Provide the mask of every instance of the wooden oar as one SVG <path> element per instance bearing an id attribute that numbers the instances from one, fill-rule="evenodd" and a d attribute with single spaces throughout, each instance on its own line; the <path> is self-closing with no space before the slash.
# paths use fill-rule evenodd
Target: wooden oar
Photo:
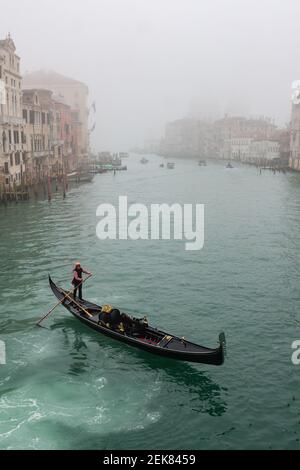
<path id="1" fill-rule="evenodd" d="M 93 315 L 88 312 L 84 307 L 75 301 L 73 297 L 70 296 L 70 294 L 66 294 L 66 297 L 71 301 L 77 305 L 84 313 L 90 317 L 93 317 Z"/>
<path id="2" fill-rule="evenodd" d="M 69 291 L 46 315 L 42 317 L 36 325 L 39 326 L 41 326 L 41 324 L 44 320 L 50 316 L 55 309 L 56 308 L 68 297 L 70 298 L 69 296 L 72 292 L 73 291 Z M 74 288 L 76 287 L 77 288 L 85 282 L 91 275 L 89 275 L 84 279 L 76 286 Z"/>

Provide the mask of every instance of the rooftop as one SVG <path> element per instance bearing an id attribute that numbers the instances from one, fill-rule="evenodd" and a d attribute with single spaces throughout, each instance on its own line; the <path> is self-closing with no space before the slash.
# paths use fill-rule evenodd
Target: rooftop
<path id="1" fill-rule="evenodd" d="M 69 77 L 67 77 L 54 71 L 48 70 L 38 70 L 40 71 L 35 71 L 25 74 L 23 78 L 23 84 L 25 88 L 32 87 L 44 87 L 46 88 L 50 86 L 55 86 L 76 85 L 80 85 L 87 88 L 88 87 L 84 83 Z"/>
<path id="2" fill-rule="evenodd" d="M 12 49 L 15 53 L 16 48 L 14 42 L 11 38 L 10 34 L 8 34 L 6 38 L 4 40 L 0 40 L 0 47 L 7 49 Z"/>

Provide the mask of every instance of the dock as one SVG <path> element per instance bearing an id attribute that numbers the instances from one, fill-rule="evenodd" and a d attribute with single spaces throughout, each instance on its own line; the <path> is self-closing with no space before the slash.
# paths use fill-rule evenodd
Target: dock
<path id="1" fill-rule="evenodd" d="M 2 203 L 6 204 L 9 202 L 14 202 L 25 201 L 29 200 L 29 192 L 27 188 L 22 188 L 18 187 L 12 188 L 6 188 L 2 186 L 1 188 L 0 186 L 0 203 Z"/>

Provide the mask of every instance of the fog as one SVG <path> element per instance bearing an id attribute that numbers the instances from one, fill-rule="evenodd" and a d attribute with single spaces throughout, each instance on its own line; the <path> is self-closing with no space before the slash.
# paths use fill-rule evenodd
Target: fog
<path id="1" fill-rule="evenodd" d="M 0 35 L 2 39 L 10 32 L 22 61 L 22 72 L 44 69 L 50 69 L 85 82 L 90 88 L 90 102 L 95 100 L 97 108 L 96 129 L 92 138 L 92 147 L 96 149 L 125 150 L 133 146 L 143 144 L 144 139 L 158 138 L 162 135 L 165 122 L 190 115 L 212 119 L 225 113 L 249 115 L 268 115 L 281 125 L 290 120 L 290 90 L 292 81 L 300 77 L 300 36 L 299 32 L 300 0 L 89 0 L 24 0 L 16 2 L 0 1 Z"/>

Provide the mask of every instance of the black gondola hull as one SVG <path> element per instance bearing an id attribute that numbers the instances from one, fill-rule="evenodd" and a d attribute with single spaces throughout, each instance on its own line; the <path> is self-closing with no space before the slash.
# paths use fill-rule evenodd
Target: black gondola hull
<path id="1" fill-rule="evenodd" d="M 172 350 L 168 344 L 163 348 L 157 344 L 150 344 L 145 341 L 117 331 L 99 324 L 97 320 L 97 312 L 101 312 L 101 307 L 86 301 L 82 301 L 82 306 L 92 313 L 95 313 L 95 318 L 90 318 L 73 302 L 68 299 L 61 304 L 76 317 L 79 321 L 95 331 L 139 349 L 168 358 L 184 361 L 214 365 L 220 365 L 224 363 L 225 347 L 225 339 L 224 335 L 220 334 L 220 344 L 218 348 L 214 349 L 206 348 L 189 342 L 177 337 L 172 336 Z M 57 287 L 49 276 L 50 286 L 54 294 L 60 301 L 65 297 L 65 291 Z M 155 328 L 147 327 L 146 331 L 151 335 L 169 336 L 168 334 Z"/>

